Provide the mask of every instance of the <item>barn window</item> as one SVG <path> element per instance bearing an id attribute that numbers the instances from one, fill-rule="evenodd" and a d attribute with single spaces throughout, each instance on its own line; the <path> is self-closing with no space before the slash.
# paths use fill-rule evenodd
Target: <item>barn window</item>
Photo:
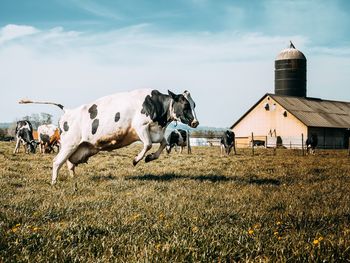
<path id="1" fill-rule="evenodd" d="M 285 110 L 283 113 L 284 118 L 285 117 L 287 117 L 287 112 Z"/>
<path id="2" fill-rule="evenodd" d="M 264 107 L 266 111 L 269 111 L 269 107 L 270 108 L 268 103 L 265 103 Z"/>

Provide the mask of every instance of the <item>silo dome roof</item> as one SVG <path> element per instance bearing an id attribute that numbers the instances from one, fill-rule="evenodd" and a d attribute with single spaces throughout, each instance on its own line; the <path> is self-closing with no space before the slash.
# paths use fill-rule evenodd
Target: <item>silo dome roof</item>
<path id="1" fill-rule="evenodd" d="M 285 49 L 280 52 L 276 58 L 276 60 L 297 59 L 301 59 L 306 60 L 306 58 L 302 52 L 296 49 L 292 42 L 290 42 L 290 47 Z"/>

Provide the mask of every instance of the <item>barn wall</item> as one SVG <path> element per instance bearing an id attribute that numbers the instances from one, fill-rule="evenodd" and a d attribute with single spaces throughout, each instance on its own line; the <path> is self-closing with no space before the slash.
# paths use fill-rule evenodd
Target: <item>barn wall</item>
<path id="1" fill-rule="evenodd" d="M 263 100 L 242 119 L 233 129 L 235 133 L 237 141 L 237 147 L 248 147 L 247 141 L 251 140 L 251 133 L 254 132 L 254 139 L 259 138 L 265 138 L 265 142 L 267 139 L 267 146 L 275 146 L 277 141 L 285 147 L 300 148 L 302 144 L 301 141 L 301 134 L 303 133 L 306 138 L 307 134 L 307 127 L 300 121 L 287 111 L 279 104 L 269 96 L 266 96 Z"/>
<path id="2" fill-rule="evenodd" d="M 348 147 L 349 133 L 346 129 L 336 128 L 331 128 L 313 127 L 309 127 L 308 130 L 308 135 L 310 138 L 311 134 L 316 134 L 318 138 L 318 146 L 316 147 L 323 149 L 337 149 L 346 148 Z"/>

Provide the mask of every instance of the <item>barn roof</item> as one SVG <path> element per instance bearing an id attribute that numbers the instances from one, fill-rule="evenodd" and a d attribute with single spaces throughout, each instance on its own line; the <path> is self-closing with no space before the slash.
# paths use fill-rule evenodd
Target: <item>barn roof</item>
<path id="1" fill-rule="evenodd" d="M 267 93 L 251 108 L 236 122 L 231 126 L 231 129 L 235 127 L 249 112 L 267 96 L 269 96 L 308 127 L 316 127 L 339 128 L 350 128 L 350 102 L 334 101 L 315 98 L 309 98 L 280 95 L 271 94 Z"/>

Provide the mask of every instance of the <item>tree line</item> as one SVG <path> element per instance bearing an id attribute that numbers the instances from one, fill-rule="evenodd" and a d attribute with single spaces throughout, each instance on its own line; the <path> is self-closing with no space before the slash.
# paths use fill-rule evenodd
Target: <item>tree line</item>
<path id="1" fill-rule="evenodd" d="M 36 113 L 29 115 L 27 115 L 21 118 L 16 120 L 13 122 L 7 127 L 0 128 L 0 140 L 10 140 L 14 139 L 15 133 L 15 129 L 17 121 L 22 120 L 26 120 L 30 121 L 32 125 L 34 130 L 36 130 L 40 125 L 47 124 L 51 124 L 52 122 L 52 115 L 47 113 L 41 112 L 43 113 Z"/>

